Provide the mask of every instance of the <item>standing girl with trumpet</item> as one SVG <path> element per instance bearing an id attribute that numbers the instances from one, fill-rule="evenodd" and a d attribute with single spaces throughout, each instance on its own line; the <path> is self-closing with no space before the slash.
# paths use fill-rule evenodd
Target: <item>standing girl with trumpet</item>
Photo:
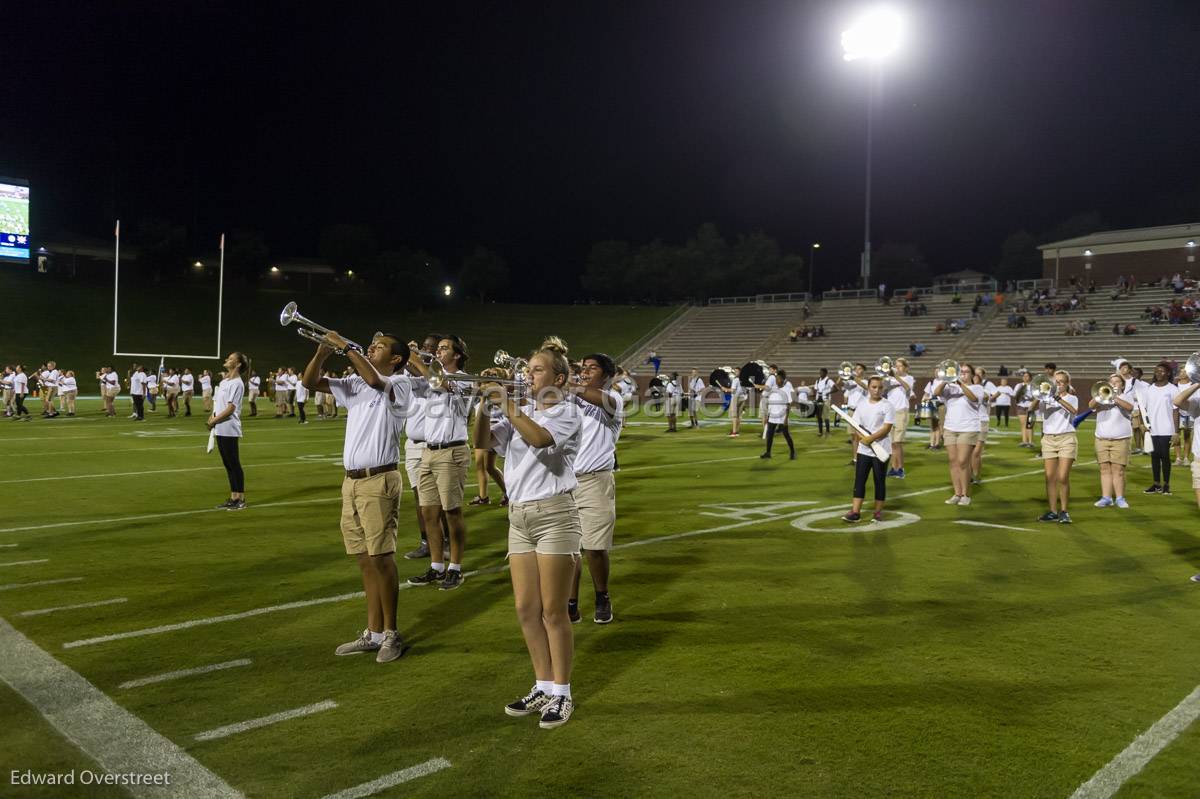
<path id="1" fill-rule="evenodd" d="M 968 363 L 956 364 L 952 361 L 944 361 L 939 367 L 931 393 L 945 402 L 946 414 L 944 419 L 942 440 L 947 452 L 950 475 L 954 494 L 945 504 L 966 506 L 970 504 L 970 460 L 973 449 L 979 437 L 980 429 L 978 410 L 981 392 L 978 386 L 974 386 L 974 368 Z"/>
<path id="2" fill-rule="evenodd" d="M 1127 388 L 1126 380 L 1119 374 L 1113 373 L 1108 379 L 1093 386 L 1089 407 L 1096 412 L 1095 443 L 1096 458 L 1100 468 L 1102 496 L 1094 505 L 1099 508 L 1114 506 L 1121 508 L 1129 508 L 1125 495 L 1125 475 L 1130 459 L 1133 430 L 1131 420 L 1135 400 L 1132 387 Z"/>
<path id="3" fill-rule="evenodd" d="M 1072 523 L 1068 510 L 1070 495 L 1070 470 L 1078 454 L 1077 433 L 1072 421 L 1078 409 L 1078 398 L 1073 394 L 1068 371 L 1059 369 L 1053 372 L 1053 384 L 1040 377 L 1038 387 L 1035 391 L 1031 410 L 1041 410 L 1043 421 L 1041 449 L 1044 467 L 1049 509 L 1038 521 Z"/>

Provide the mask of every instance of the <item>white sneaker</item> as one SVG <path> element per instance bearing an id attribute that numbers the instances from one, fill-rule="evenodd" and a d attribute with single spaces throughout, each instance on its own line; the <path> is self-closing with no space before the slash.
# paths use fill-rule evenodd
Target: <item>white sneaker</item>
<path id="1" fill-rule="evenodd" d="M 950 498 L 946 500 L 944 504 L 951 505 L 958 505 L 963 498 L 958 496 L 959 495 L 955 495 Z"/>
<path id="2" fill-rule="evenodd" d="M 335 651 L 335 655 L 341 656 L 358 654 L 364 652 L 380 650 L 381 646 L 380 644 L 372 642 L 370 630 L 365 628 L 360 637 L 350 642 L 338 646 Z"/>
<path id="3" fill-rule="evenodd" d="M 962 496 L 958 503 L 961 506 L 966 506 L 971 504 L 971 496 Z"/>
<path id="4" fill-rule="evenodd" d="M 403 653 L 403 640 L 396 631 L 384 631 L 383 636 L 383 640 L 379 646 L 376 661 L 380 663 L 390 662 L 400 658 Z"/>

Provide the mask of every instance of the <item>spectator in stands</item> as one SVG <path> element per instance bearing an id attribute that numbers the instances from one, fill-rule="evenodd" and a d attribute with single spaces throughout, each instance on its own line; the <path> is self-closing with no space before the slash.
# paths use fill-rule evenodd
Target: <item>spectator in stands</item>
<path id="1" fill-rule="evenodd" d="M 961 295 L 956 287 L 952 297 L 951 302 L 954 303 L 961 303 Z"/>
<path id="2" fill-rule="evenodd" d="M 806 301 L 802 307 L 802 317 L 805 322 L 811 315 L 812 311 L 810 306 Z"/>
<path id="3" fill-rule="evenodd" d="M 825 337 L 826 335 L 823 325 L 817 327 L 816 337 Z"/>
<path id="4" fill-rule="evenodd" d="M 644 363 L 653 365 L 654 369 L 654 374 L 656 377 L 659 373 L 661 368 L 661 359 L 654 350 L 648 352 L 647 358 Z"/>
<path id="5" fill-rule="evenodd" d="M 1120 323 L 1114 323 L 1112 330 L 1112 335 L 1121 335 L 1121 328 Z"/>
<path id="6" fill-rule="evenodd" d="M 918 342 L 909 344 L 909 349 L 910 355 L 917 357 L 922 356 L 926 350 L 926 346 L 923 344 Z"/>
<path id="7" fill-rule="evenodd" d="M 1017 327 L 1017 322 L 1018 316 L 1015 309 L 1009 312 L 1007 320 L 1006 327 L 1012 329 Z"/>
<path id="8" fill-rule="evenodd" d="M 928 309 L 925 303 L 921 302 L 918 307 L 919 309 L 919 315 L 928 315 Z"/>
<path id="9" fill-rule="evenodd" d="M 1085 332 L 1089 334 L 1098 332 L 1098 326 L 1097 322 L 1094 318 L 1088 320 Z"/>
<path id="10" fill-rule="evenodd" d="M 1171 280 L 1171 284 L 1176 294 L 1182 294 L 1184 290 L 1184 282 L 1182 276 L 1178 272 L 1173 275 Z"/>
<path id="11" fill-rule="evenodd" d="M 1135 324 L 1129 323 L 1124 326 L 1123 331 L 1123 335 L 1128 336 L 1133 335 L 1137 333 L 1137 328 Z"/>
<path id="12" fill-rule="evenodd" d="M 1000 364 L 998 369 L 997 376 L 1008 376 L 1010 373 L 1006 366 L 1004 364 Z"/>

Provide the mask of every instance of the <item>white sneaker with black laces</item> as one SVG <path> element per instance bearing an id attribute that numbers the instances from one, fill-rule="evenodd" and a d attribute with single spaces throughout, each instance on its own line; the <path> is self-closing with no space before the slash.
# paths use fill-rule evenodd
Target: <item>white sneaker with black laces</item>
<path id="1" fill-rule="evenodd" d="M 350 642 L 338 646 L 335 651 L 335 655 L 339 656 L 352 655 L 358 654 L 363 652 L 376 651 L 380 649 L 381 645 L 377 643 L 372 643 L 370 630 L 365 628 L 360 637 Z"/>
<path id="2" fill-rule="evenodd" d="M 561 726 L 568 721 L 573 711 L 573 701 L 567 696 L 555 696 L 550 698 L 550 703 L 543 709 L 539 726 L 544 729 L 549 729 Z"/>
<path id="3" fill-rule="evenodd" d="M 551 701 L 551 697 L 535 687 L 526 696 L 505 706 L 505 713 L 510 716 L 521 717 L 541 712 Z"/>

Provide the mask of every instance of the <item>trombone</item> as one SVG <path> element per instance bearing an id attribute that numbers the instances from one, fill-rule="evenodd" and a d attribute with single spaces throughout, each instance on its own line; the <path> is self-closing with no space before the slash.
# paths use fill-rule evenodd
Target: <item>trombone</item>
<path id="1" fill-rule="evenodd" d="M 305 317 L 299 313 L 297 303 L 293 301 L 288 303 L 281 312 L 279 317 L 280 325 L 285 327 L 293 323 L 297 324 L 297 334 L 316 343 L 324 343 L 324 336 L 331 330 Z M 345 355 L 347 351 L 355 351 L 361 354 L 365 351 L 361 345 L 347 339 L 347 348 L 333 350 L 340 355 Z"/>

